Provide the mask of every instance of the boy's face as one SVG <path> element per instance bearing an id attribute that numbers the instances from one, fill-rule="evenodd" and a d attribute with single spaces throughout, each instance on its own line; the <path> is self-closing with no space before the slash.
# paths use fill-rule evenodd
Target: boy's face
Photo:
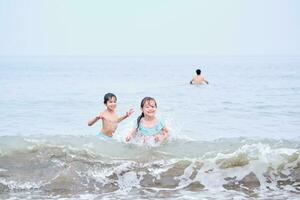
<path id="1" fill-rule="evenodd" d="M 154 101 L 150 100 L 151 101 L 146 101 L 143 107 L 142 108 L 142 112 L 143 112 L 145 116 L 154 117 L 156 112 L 156 108 L 157 109 Z"/>
<path id="2" fill-rule="evenodd" d="M 113 97 L 111 98 L 106 102 L 106 106 L 108 110 L 114 111 L 116 109 L 117 101 L 116 103 L 116 99 L 117 98 Z"/>

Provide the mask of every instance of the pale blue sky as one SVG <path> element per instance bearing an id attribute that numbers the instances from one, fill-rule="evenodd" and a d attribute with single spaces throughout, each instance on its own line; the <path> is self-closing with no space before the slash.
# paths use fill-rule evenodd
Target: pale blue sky
<path id="1" fill-rule="evenodd" d="M 191 0 L 93 0 L 0 0 L 0 56 L 13 55 L 88 55 L 92 56 L 121 55 L 300 55 L 300 1 L 295 0 Z"/>

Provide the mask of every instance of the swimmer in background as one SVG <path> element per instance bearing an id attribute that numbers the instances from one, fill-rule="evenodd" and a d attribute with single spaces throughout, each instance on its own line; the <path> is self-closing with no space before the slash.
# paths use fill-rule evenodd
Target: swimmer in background
<path id="1" fill-rule="evenodd" d="M 135 110 L 131 109 L 124 115 L 120 117 L 115 112 L 117 104 L 117 96 L 111 93 L 108 93 L 104 95 L 104 103 L 106 107 L 106 109 L 98 115 L 93 118 L 88 122 L 88 126 L 92 126 L 94 124 L 99 120 L 102 120 L 102 128 L 99 134 L 101 136 L 105 138 L 110 138 L 114 135 L 113 134 L 117 128 L 118 124 L 119 123 L 130 116 L 134 111 Z"/>
<path id="2" fill-rule="evenodd" d="M 132 138 L 136 137 L 140 137 L 145 142 L 149 140 L 150 139 L 154 139 L 156 143 L 157 142 L 165 140 L 169 135 L 169 131 L 165 125 L 164 121 L 163 120 L 159 120 L 155 115 L 156 115 L 157 105 L 155 99 L 151 97 L 145 97 L 141 102 L 141 106 L 140 106 L 142 111 L 141 115 L 137 118 L 137 122 L 132 131 L 128 134 L 126 138 L 126 142 L 129 142 Z"/>
<path id="3" fill-rule="evenodd" d="M 196 70 L 196 75 L 194 76 L 190 82 L 190 84 L 194 84 L 197 85 L 202 84 L 204 83 L 209 84 L 207 80 L 205 80 L 205 79 L 201 74 L 201 70 L 199 69 Z"/>

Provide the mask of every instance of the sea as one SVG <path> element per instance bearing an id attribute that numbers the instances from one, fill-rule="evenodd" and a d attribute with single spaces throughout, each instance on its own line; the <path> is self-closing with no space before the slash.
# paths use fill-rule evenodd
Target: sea
<path id="1" fill-rule="evenodd" d="M 215 200 L 223 199 L 234 200 L 253 199 L 257 200 L 264 199 L 280 200 L 300 198 L 300 56 L 105 56 L 99 57 L 91 56 L 7 57 L 0 57 L 0 199 L 80 199 L 155 199 L 188 200 L 200 199 Z M 147 96 L 155 98 L 157 105 L 157 117 L 164 119 L 170 131 L 170 137 L 164 142 L 125 142 L 125 138 L 136 122 L 137 117 L 141 114 L 140 101 Z M 115 132 L 112 140 L 106 140 L 98 136 L 102 124 L 98 122 L 91 126 L 87 125 L 88 121 L 104 110 L 103 97 L 109 91 L 117 96 L 117 114 L 122 116 L 132 107 L 135 111 L 133 115 L 121 122 Z M 210 84 L 190 85 L 189 83 L 198 67 Z"/>

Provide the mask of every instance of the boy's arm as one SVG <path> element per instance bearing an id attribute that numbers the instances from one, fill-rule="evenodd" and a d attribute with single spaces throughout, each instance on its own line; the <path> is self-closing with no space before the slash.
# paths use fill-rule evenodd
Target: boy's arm
<path id="1" fill-rule="evenodd" d="M 206 80 L 204 76 L 201 77 L 203 77 L 203 81 L 207 84 L 209 84 L 207 80 Z"/>
<path id="2" fill-rule="evenodd" d="M 91 126 L 95 123 L 100 119 L 104 119 L 103 118 L 102 114 L 100 114 L 98 115 L 92 119 L 88 122 L 88 126 Z"/>
<path id="3" fill-rule="evenodd" d="M 118 119 L 118 123 L 122 121 L 131 115 L 134 111 L 135 110 L 131 108 L 128 112 L 125 112 L 127 113 L 123 116 L 119 118 Z"/>
<path id="4" fill-rule="evenodd" d="M 190 84 L 193 84 L 194 76 L 190 82 Z"/>

